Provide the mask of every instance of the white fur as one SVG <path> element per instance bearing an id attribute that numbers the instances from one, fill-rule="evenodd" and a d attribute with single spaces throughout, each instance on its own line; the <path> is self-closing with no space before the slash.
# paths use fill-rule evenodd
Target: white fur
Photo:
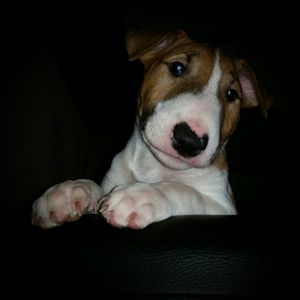
<path id="1" fill-rule="evenodd" d="M 85 180 L 69 181 L 50 189 L 33 204 L 33 223 L 47 228 L 59 225 L 71 218 L 87 213 L 101 213 L 113 226 L 137 228 L 142 228 L 150 224 L 176 215 L 195 214 L 237 214 L 233 203 L 226 169 L 222 170 L 209 164 L 219 144 L 220 116 L 220 106 L 217 96 L 217 92 L 219 81 L 222 76 L 217 52 L 212 75 L 206 87 L 198 94 L 186 93 L 161 102 L 156 108 L 154 113 L 147 122 L 145 132 L 142 136 L 137 125 L 125 149 L 114 158 L 111 167 L 102 182 L 101 187 L 91 181 Z M 207 148 L 197 156 L 189 159 L 180 157 L 172 147 L 171 142 L 172 131 L 175 125 L 180 122 L 186 122 L 199 137 L 206 133 L 210 136 Z"/>

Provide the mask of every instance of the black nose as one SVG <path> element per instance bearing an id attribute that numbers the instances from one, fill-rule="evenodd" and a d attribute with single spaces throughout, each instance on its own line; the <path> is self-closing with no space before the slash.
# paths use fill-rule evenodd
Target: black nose
<path id="1" fill-rule="evenodd" d="M 180 123 L 175 125 L 174 127 L 172 140 L 172 144 L 173 148 L 177 151 L 177 153 L 184 157 L 188 158 L 196 156 L 202 151 L 206 149 L 208 142 L 208 138 L 209 140 L 208 134 L 204 134 L 200 139 L 197 135 L 189 126 L 186 122 L 182 122 Z"/>

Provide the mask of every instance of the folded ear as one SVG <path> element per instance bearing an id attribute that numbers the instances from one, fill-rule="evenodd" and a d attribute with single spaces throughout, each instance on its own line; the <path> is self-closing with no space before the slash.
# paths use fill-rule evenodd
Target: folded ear
<path id="1" fill-rule="evenodd" d="M 152 56 L 158 52 L 168 48 L 180 41 L 187 39 L 189 39 L 184 31 L 176 31 L 165 33 L 134 32 L 130 31 L 126 34 L 126 43 L 128 54 L 129 60 L 134 60 L 139 59 L 145 64 Z"/>
<path id="2" fill-rule="evenodd" d="M 258 82 L 255 75 L 253 71 L 246 62 L 245 60 L 241 59 L 236 59 L 235 62 L 239 78 L 240 85 L 242 90 L 243 99 L 242 100 L 242 107 L 254 107 L 260 105 L 261 109 L 264 116 L 267 117 L 267 112 L 271 105 L 271 99 L 270 97 Z"/>

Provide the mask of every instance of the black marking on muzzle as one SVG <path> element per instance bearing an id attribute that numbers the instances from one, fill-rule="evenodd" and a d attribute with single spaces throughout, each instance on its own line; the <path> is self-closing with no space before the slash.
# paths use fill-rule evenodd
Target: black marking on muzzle
<path id="1" fill-rule="evenodd" d="M 200 139 L 197 135 L 190 127 L 186 122 L 182 122 L 175 125 L 173 131 L 172 144 L 173 148 L 177 151 L 178 154 L 186 158 L 190 158 L 196 156 L 206 149 L 209 139 L 208 134 L 204 134 Z"/>

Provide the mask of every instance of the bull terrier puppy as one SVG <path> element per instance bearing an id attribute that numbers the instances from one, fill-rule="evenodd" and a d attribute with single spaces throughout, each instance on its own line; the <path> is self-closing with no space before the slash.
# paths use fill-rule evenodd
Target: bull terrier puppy
<path id="1" fill-rule="evenodd" d="M 150 36 L 139 33 L 128 33 L 126 38 L 129 60 L 139 59 L 144 65 L 145 69 L 144 79 L 139 93 L 136 123 L 134 131 L 124 150 L 116 155 L 100 186 L 91 180 L 85 179 L 64 182 L 52 187 L 33 203 L 32 224 L 45 228 L 51 228 L 67 222 L 76 220 L 85 214 L 101 214 L 112 226 L 141 229 L 152 223 L 177 215 L 232 215 L 237 214 L 228 177 L 228 170 L 225 153 L 225 146 L 238 122 L 241 108 L 254 107 L 260 105 L 265 116 L 269 106 L 260 89 L 254 73 L 243 59 L 231 59 L 218 49 L 192 40 L 182 31 Z"/>

